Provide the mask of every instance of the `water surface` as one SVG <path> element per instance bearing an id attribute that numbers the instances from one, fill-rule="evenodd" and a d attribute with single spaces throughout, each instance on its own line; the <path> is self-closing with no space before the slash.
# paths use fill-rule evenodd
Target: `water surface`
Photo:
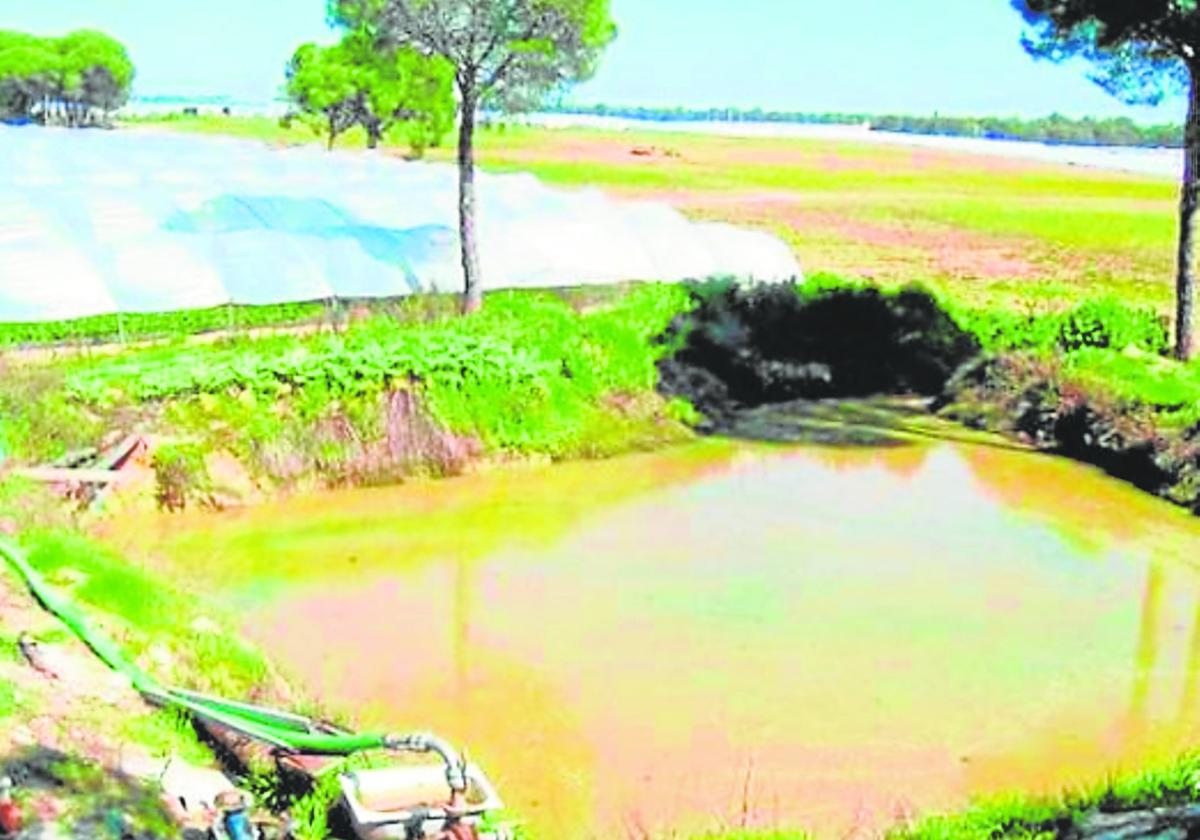
<path id="1" fill-rule="evenodd" d="M 363 723 L 438 731 L 470 748 L 539 838 L 609 837 L 730 826 L 806 825 L 828 834 L 884 826 L 913 812 L 961 806 L 971 796 L 1007 790 L 1053 790 L 1177 752 L 1197 736 L 1200 663 L 1200 580 L 1193 565 L 1200 542 L 1200 524 L 1181 512 L 1077 464 L 1000 447 L 943 443 L 875 448 L 770 447 L 711 441 L 664 453 L 553 467 L 503 469 L 461 479 L 303 497 L 247 512 L 160 520 L 148 530 L 156 562 L 186 580 L 216 591 L 244 611 L 246 631 L 295 676 L 336 707 L 356 709 Z"/>

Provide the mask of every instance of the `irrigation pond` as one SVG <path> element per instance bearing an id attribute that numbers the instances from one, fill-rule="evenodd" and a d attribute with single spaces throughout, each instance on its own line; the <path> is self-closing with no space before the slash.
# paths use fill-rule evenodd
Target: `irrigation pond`
<path id="1" fill-rule="evenodd" d="M 436 730 L 469 748 L 537 838 L 614 837 L 746 826 L 802 825 L 829 835 L 882 827 L 913 813 L 962 806 L 970 797 L 1010 790 L 1052 791 L 1180 752 L 1200 727 L 1200 521 L 1088 468 L 998 443 L 925 442 L 871 447 L 785 446 L 710 440 L 681 448 L 599 462 L 497 468 L 462 478 L 303 496 L 244 511 L 138 520 L 142 555 L 171 577 L 219 596 L 243 615 L 245 631 L 294 677 L 334 708 L 353 709 L 363 723 Z"/>

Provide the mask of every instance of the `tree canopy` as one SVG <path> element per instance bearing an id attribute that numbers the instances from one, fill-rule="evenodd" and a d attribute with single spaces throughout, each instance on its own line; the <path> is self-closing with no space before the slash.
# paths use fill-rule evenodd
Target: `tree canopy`
<path id="1" fill-rule="evenodd" d="M 1187 360 L 1193 352 L 1193 323 L 1195 303 L 1194 252 L 1196 211 L 1200 206 L 1200 0 L 1010 0 L 1011 5 L 1023 16 L 1029 29 L 1022 41 L 1031 55 L 1056 61 L 1074 57 L 1086 58 L 1093 66 L 1091 78 L 1109 92 L 1127 103 L 1156 103 L 1173 90 L 1188 91 L 1189 109 L 1184 138 L 1185 158 L 1180 207 L 1180 233 L 1177 260 L 1176 356 Z"/>
<path id="2" fill-rule="evenodd" d="M 287 69 L 287 93 L 292 103 L 301 114 L 318 119 L 331 147 L 340 134 L 355 126 L 361 126 L 367 133 L 369 145 L 373 148 L 394 125 L 404 123 L 409 144 L 418 154 L 431 145 L 436 145 L 452 127 L 454 111 L 451 67 L 444 61 L 424 56 L 410 49 L 379 50 L 359 33 L 350 33 L 336 46 L 326 47 L 306 43 L 296 51 Z"/>
<path id="3" fill-rule="evenodd" d="M 0 116 L 73 126 L 90 125 L 107 120 L 110 114 L 128 101 L 135 71 L 126 49 L 122 44 L 104 33 L 90 30 L 80 30 L 59 38 L 45 38 L 18 32 L 0 31 Z"/>
<path id="4" fill-rule="evenodd" d="M 469 95 L 475 104 L 506 110 L 522 110 L 536 107 L 550 90 L 592 76 L 602 52 L 617 33 L 609 12 L 609 0 L 354 0 L 329 0 L 329 17 L 335 24 L 366 34 L 377 42 L 410 47 L 424 54 L 440 56 L 452 64 L 460 95 Z"/>
<path id="5" fill-rule="evenodd" d="M 376 49 L 405 48 L 449 62 L 459 100 L 459 213 L 464 285 L 464 310 L 476 310 L 483 301 L 477 250 L 474 174 L 474 134 L 477 111 L 484 106 L 507 111 L 527 110 L 537 106 L 550 92 L 592 75 L 605 48 L 617 34 L 607 0 L 328 0 L 330 21 L 373 42 Z"/>

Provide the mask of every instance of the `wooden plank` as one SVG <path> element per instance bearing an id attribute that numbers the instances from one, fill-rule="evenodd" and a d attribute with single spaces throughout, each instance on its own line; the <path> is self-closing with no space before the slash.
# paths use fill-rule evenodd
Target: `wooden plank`
<path id="1" fill-rule="evenodd" d="M 99 469 L 109 470 L 117 468 L 130 458 L 142 443 L 141 435 L 131 434 L 123 439 L 115 446 L 100 454 L 95 465 Z"/>
<path id="2" fill-rule="evenodd" d="M 119 482 L 125 477 L 119 472 L 112 470 L 86 469 L 73 469 L 49 467 L 30 468 L 13 470 L 13 474 L 35 481 L 56 484 L 78 484 L 82 483 L 107 485 Z"/>
<path id="3" fill-rule="evenodd" d="M 97 457 L 98 451 L 93 447 L 69 452 L 60 458 L 50 463 L 48 466 L 59 468 L 74 468 L 85 462 L 93 460 Z"/>

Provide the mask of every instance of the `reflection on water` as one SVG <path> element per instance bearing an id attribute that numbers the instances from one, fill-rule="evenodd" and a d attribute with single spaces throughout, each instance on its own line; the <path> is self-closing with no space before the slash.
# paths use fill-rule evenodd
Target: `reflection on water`
<path id="1" fill-rule="evenodd" d="M 316 496 L 239 514 L 165 520 L 151 537 L 153 556 L 180 576 L 213 587 L 248 609 L 247 631 L 324 699 L 359 712 L 362 722 L 438 730 L 472 749 L 541 838 L 592 837 L 732 825 L 804 824 L 830 833 L 883 824 L 916 810 L 957 806 L 970 795 L 1010 789 L 1049 790 L 1102 777 L 1109 769 L 1177 752 L 1197 732 L 1200 579 L 1189 562 L 1200 544 L 1200 524 L 1132 489 L 1065 461 L 996 448 L 943 444 L 874 448 L 767 447 L 710 442 L 668 453 L 540 469 L 504 470 L 459 480 Z"/>

